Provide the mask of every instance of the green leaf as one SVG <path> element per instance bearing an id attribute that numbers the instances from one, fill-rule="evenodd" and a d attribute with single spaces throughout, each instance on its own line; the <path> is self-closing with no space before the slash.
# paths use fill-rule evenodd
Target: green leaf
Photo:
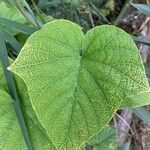
<path id="1" fill-rule="evenodd" d="M 120 150 L 130 150 L 131 139 L 130 141 L 129 139 L 129 141 L 122 145 L 119 149 Z"/>
<path id="2" fill-rule="evenodd" d="M 150 39 L 146 38 L 142 36 L 132 36 L 133 40 L 136 42 L 142 43 L 150 46 Z"/>
<path id="3" fill-rule="evenodd" d="M 0 111 L 1 116 L 0 133 L 0 149 L 4 149 L 9 150 L 7 149 L 16 150 L 27 150 L 26 145 L 24 141 L 20 127 L 18 123 L 18 122 L 14 108 L 13 100 L 11 98 L 5 91 L 1 90 L 0 91 L 0 106 L 1 104 Z M 27 112 L 25 112 L 26 120 L 27 118 L 26 122 L 28 126 L 28 129 L 30 136 L 33 148 L 37 150 L 44 150 L 46 149 L 55 150 L 55 149 L 49 139 L 44 134 L 33 119 Z M 35 118 L 34 119 L 35 121 Z"/>
<path id="4" fill-rule="evenodd" d="M 143 121 L 148 124 L 150 124 L 150 111 L 148 111 L 144 108 L 140 107 L 141 108 L 134 108 L 133 111 L 135 114 L 137 116 Z"/>
<path id="5" fill-rule="evenodd" d="M 25 34 L 21 33 L 20 33 L 15 36 L 18 41 L 21 45 L 22 46 L 23 46 L 30 35 Z M 20 48 L 20 50 L 21 50 L 21 49 Z"/>
<path id="6" fill-rule="evenodd" d="M 28 39 L 15 62 L 13 64 L 9 69 L 21 77 L 25 82 L 28 88 L 30 99 L 33 107 L 39 119 L 39 120 L 46 130 L 48 135 L 52 140 L 57 149 L 77 149 L 85 142 L 101 130 L 110 121 L 116 110 L 122 107 L 132 106 L 132 107 L 150 104 L 150 99 L 149 88 L 142 63 L 138 50 L 131 37 L 123 31 L 116 27 L 105 25 L 96 27 L 89 31 L 84 35 L 80 27 L 72 22 L 65 20 L 55 20 L 43 26 L 43 28 L 32 35 Z"/>
<path id="7" fill-rule="evenodd" d="M 1 82 L 0 89 L 0 112 L 2 119 L 1 117 L 0 132 L 0 140 L 1 146 L 0 144 L 0 149 L 23 150 L 27 149 L 20 128 L 15 111 L 14 106 L 14 100 L 12 100 L 10 96 L 5 92 L 9 92 L 8 91 L 1 63 L 0 64 L 0 84 Z M 21 104 L 22 112 L 23 112 L 29 135 L 32 144 L 32 148 L 38 150 L 46 150 L 44 149 L 56 150 L 56 149 L 52 142 L 48 137 L 45 130 L 39 121 L 31 105 L 29 98 L 27 89 L 25 83 L 17 76 L 15 76 L 15 78 L 19 99 Z M 14 61 L 10 60 L 11 64 Z M 1 114 L 6 113 L 3 115 Z"/>
<path id="8" fill-rule="evenodd" d="M 16 22 L 6 19 L 0 17 L 0 24 L 2 24 L 9 27 L 13 28 L 23 33 L 27 34 L 31 34 L 35 32 L 37 30 L 33 27 L 32 27 L 22 24 Z M 3 28 L 4 30 L 4 27 Z"/>
<path id="9" fill-rule="evenodd" d="M 3 2 L 1 3 L 0 4 L 0 18 L 4 18 L 12 21 L 24 24 L 26 20 L 22 14 L 17 10 L 14 8 L 10 6 L 10 7 Z M 3 24 L 0 24 L 0 28 L 7 30 L 10 34 L 14 36 L 15 35 L 18 33 L 20 32 L 18 30 L 11 27 L 12 26 L 7 26 Z"/>
<path id="10" fill-rule="evenodd" d="M 144 64 L 146 75 L 150 83 L 150 64 Z"/>
<path id="11" fill-rule="evenodd" d="M 0 149 L 10 149 L 10 148 L 14 150 L 17 149 L 15 150 L 23 149 L 27 149 L 23 138 L 22 133 L 20 129 L 14 109 L 13 101 L 9 95 L 5 92 L 2 90 L 0 90 L 0 114 L 1 118 L 0 129 Z"/>
<path id="12" fill-rule="evenodd" d="M 118 138 L 117 134 L 117 130 L 113 128 L 109 127 L 104 128 L 100 133 L 99 133 L 91 139 L 91 140 L 87 143 L 93 147 L 92 150 L 117 150 L 117 138 Z"/>
<path id="13" fill-rule="evenodd" d="M 150 5 L 140 4 L 131 3 L 132 5 L 144 14 L 148 16 L 150 16 Z"/>
<path id="14" fill-rule="evenodd" d="M 2 29 L 5 41 L 9 43 L 14 49 L 16 52 L 17 53 L 19 53 L 21 49 L 21 45 L 20 44 L 16 39 L 16 38 L 9 34 L 7 31 L 3 30 Z"/>
<path id="15" fill-rule="evenodd" d="M 6 45 L 5 44 L 5 40 L 3 32 L 3 30 L 0 30 L 0 34 L 1 38 L 0 43 L 0 57 L 3 69 L 5 76 L 6 82 L 7 80 L 7 85 L 9 92 L 9 93 L 11 97 L 14 101 L 14 106 L 17 118 L 21 129 L 22 133 L 23 136 L 28 149 L 28 150 L 32 150 L 31 144 L 28 134 L 26 126 L 23 115 L 21 109 L 19 101 L 17 94 L 17 93 L 13 77 L 11 73 L 11 72 L 8 71 L 7 68 L 9 65 L 9 61 L 7 53 Z"/>

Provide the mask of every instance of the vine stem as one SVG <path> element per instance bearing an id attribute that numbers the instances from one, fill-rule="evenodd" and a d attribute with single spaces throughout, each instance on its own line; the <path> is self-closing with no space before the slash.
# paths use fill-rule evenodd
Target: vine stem
<path id="1" fill-rule="evenodd" d="M 28 150 L 32 150 L 31 142 L 30 141 L 26 126 L 21 108 L 17 94 L 16 88 L 15 85 L 12 74 L 7 69 L 8 66 L 9 68 L 9 62 L 8 58 L 7 51 L 5 43 L 4 34 L 5 31 L 1 30 L 0 31 L 0 57 L 4 72 L 7 83 L 8 89 L 12 99 L 14 100 L 14 106 L 16 115 L 22 132 L 26 145 L 28 149 Z"/>
<path id="2" fill-rule="evenodd" d="M 133 114 L 132 109 L 123 109 L 120 115 L 117 114 L 118 117 L 117 126 L 119 130 L 118 136 L 119 138 L 117 139 L 119 139 L 118 143 L 118 147 L 121 147 L 125 142 L 127 138 L 129 130 L 129 128 L 133 136 L 134 133 L 130 126 L 131 123 L 133 118 Z"/>

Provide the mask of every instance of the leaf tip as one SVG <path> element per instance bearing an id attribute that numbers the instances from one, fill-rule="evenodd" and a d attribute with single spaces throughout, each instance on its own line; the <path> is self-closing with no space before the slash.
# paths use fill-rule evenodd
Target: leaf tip
<path id="1" fill-rule="evenodd" d="M 8 68 L 7 66 L 7 70 L 9 70 L 10 72 L 11 68 L 10 65 Z"/>
<path id="2" fill-rule="evenodd" d="M 8 67 L 7 68 L 8 71 L 12 71 L 13 69 L 12 70 L 12 65 L 11 65 Z"/>

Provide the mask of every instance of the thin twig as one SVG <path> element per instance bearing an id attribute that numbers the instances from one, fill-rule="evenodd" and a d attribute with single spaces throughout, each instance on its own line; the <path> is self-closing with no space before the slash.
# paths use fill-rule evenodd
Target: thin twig
<path id="1" fill-rule="evenodd" d="M 91 23 L 92 27 L 96 26 L 94 25 L 94 21 L 91 13 L 90 10 L 88 12 Z"/>
<path id="2" fill-rule="evenodd" d="M 134 133 L 132 129 L 126 120 L 120 115 L 116 113 L 117 117 L 121 119 L 124 123 L 125 125 L 126 123 L 126 125 L 130 130 L 133 135 Z"/>
<path id="3" fill-rule="evenodd" d="M 118 147 L 122 146 L 126 141 L 126 140 L 128 136 L 129 129 L 130 129 L 132 134 L 134 134 L 133 130 L 131 129 L 130 125 L 132 121 L 133 115 L 133 113 L 131 109 L 123 109 L 121 113 L 122 114 L 118 116 L 117 127 L 120 129 L 118 133 L 119 138 L 117 139 L 119 139 L 118 143 Z M 123 131 L 125 132 L 122 132 Z"/>
<path id="4" fill-rule="evenodd" d="M 90 4 L 95 11 L 98 15 L 98 17 L 101 17 L 107 24 L 111 24 L 103 14 L 102 12 L 101 14 L 101 11 L 95 7 L 95 6 L 91 1 Z"/>
<path id="5" fill-rule="evenodd" d="M 40 26 L 36 18 L 32 12 L 32 14 L 25 11 L 24 7 L 22 5 L 19 0 L 13 0 L 15 1 L 15 5 L 27 20 L 33 25 L 38 28 L 40 28 Z M 27 9 L 29 9 L 28 7 Z M 31 9 L 31 11 L 32 11 L 32 10 Z"/>
<path id="6" fill-rule="evenodd" d="M 127 11 L 130 5 L 130 2 L 131 4 L 133 0 L 128 0 L 122 9 L 122 10 L 119 15 L 114 22 L 113 25 L 117 26 L 119 22 L 123 17 Z"/>

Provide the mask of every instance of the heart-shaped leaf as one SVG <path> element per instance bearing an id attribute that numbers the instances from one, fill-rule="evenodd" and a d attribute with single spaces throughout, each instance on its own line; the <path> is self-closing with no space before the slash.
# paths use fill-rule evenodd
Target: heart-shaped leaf
<path id="1" fill-rule="evenodd" d="M 145 105 L 150 103 L 149 87 L 145 75 L 144 70 L 139 53 L 131 37 L 123 31 L 113 26 L 104 25 L 96 27 L 89 31 L 84 35 L 80 27 L 72 22 L 64 20 L 56 20 L 47 24 L 40 30 L 34 33 L 27 41 L 14 64 L 9 69 L 19 75 L 25 82 L 28 88 L 30 99 L 34 109 L 40 121 L 45 128 L 49 137 L 50 137 L 58 149 L 74 150 L 79 148 L 82 144 L 97 133 L 109 122 L 116 110 L 120 107 Z"/>

